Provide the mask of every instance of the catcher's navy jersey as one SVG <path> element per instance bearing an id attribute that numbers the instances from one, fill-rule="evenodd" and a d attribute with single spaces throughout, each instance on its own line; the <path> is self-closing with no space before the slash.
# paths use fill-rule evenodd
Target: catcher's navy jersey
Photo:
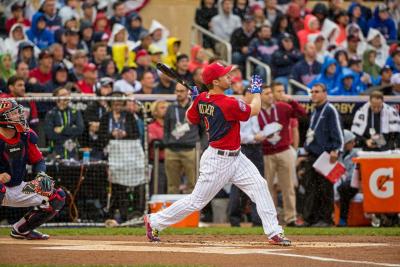
<path id="1" fill-rule="evenodd" d="M 206 92 L 202 92 L 195 100 L 193 104 L 188 110 L 187 115 L 188 120 L 193 124 L 199 124 L 201 120 L 204 122 L 208 132 L 210 145 L 215 148 L 226 150 L 237 150 L 240 146 L 240 121 L 248 121 L 251 111 L 251 107 L 241 100 L 221 94 L 209 94 Z"/>
<path id="2" fill-rule="evenodd" d="M 38 137 L 31 129 L 29 132 L 23 133 L 17 133 L 14 137 L 10 139 L 6 139 L 3 135 L 0 134 L 0 173 L 6 172 L 11 175 L 11 180 L 7 183 L 5 185 L 10 187 L 18 185 L 22 182 L 26 174 L 26 164 L 36 164 L 42 160 L 42 155 L 37 146 L 37 141 Z"/>

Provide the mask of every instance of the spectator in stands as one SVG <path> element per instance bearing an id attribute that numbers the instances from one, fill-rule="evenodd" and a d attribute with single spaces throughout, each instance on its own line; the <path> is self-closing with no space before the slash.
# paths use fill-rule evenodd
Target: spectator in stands
<path id="1" fill-rule="evenodd" d="M 393 72 L 390 66 L 388 65 L 386 65 L 381 69 L 380 74 L 380 79 L 378 83 L 378 84 L 382 86 L 386 86 L 391 85 L 391 77 L 393 76 Z M 387 90 L 385 90 L 383 91 L 385 95 L 390 94 L 392 88 L 391 87 Z"/>
<path id="2" fill-rule="evenodd" d="M 24 62 L 27 64 L 28 64 L 30 70 L 31 70 L 37 67 L 37 62 L 34 55 L 34 48 L 35 46 L 30 41 L 28 42 L 21 42 L 18 47 L 17 63 L 18 62 Z"/>
<path id="3" fill-rule="evenodd" d="M 343 10 L 341 10 L 335 17 L 335 21 L 338 26 L 339 32 L 337 37 L 336 40 L 337 45 L 340 45 L 346 40 L 347 36 L 346 28 L 349 23 L 349 17 L 347 13 Z"/>
<path id="4" fill-rule="evenodd" d="M 163 62 L 168 66 L 176 70 L 176 66 L 177 56 L 180 55 L 181 40 L 175 37 L 169 37 L 167 41 L 167 55 L 163 58 Z"/>
<path id="5" fill-rule="evenodd" d="M 288 95 L 282 94 L 281 101 L 274 101 L 274 91 L 284 91 L 284 85 L 281 83 L 273 83 L 271 87 L 267 86 L 263 88 L 262 97 L 263 108 L 258 115 L 258 120 L 261 130 L 271 123 L 279 123 L 282 127 L 281 131 L 274 134 L 266 138 L 263 142 L 264 166 L 264 176 L 268 181 L 270 191 L 274 198 L 275 203 L 277 204 L 277 191 L 274 187 L 274 178 L 277 177 L 278 181 L 278 186 L 282 193 L 284 213 L 284 220 L 287 226 L 296 226 L 296 201 L 293 181 L 294 161 L 294 155 L 290 148 L 290 131 L 289 127 L 291 118 L 299 118 L 306 115 L 304 108 L 298 102 L 294 100 Z"/>
<path id="6" fill-rule="evenodd" d="M 377 29 L 389 43 L 398 41 L 397 40 L 397 36 L 396 27 L 394 20 L 390 17 L 388 5 L 382 3 L 378 5 L 375 9 L 373 17 L 368 21 L 368 27 L 371 28 Z"/>
<path id="7" fill-rule="evenodd" d="M 271 24 L 264 14 L 264 10 L 263 9 L 260 5 L 256 4 L 254 4 L 251 9 L 251 14 L 254 18 L 256 26 L 257 29 L 263 25 L 267 25 L 271 26 Z"/>
<path id="8" fill-rule="evenodd" d="M 83 68 L 83 79 L 78 81 L 76 84 L 76 87 L 79 92 L 83 94 L 90 94 L 94 93 L 94 86 L 97 80 L 97 70 L 96 66 L 92 63 L 86 63 Z"/>
<path id="9" fill-rule="evenodd" d="M 44 49 L 50 46 L 54 43 L 54 33 L 46 29 L 47 23 L 44 14 L 40 12 L 38 12 L 33 16 L 32 21 L 32 23 L 31 28 L 26 31 L 26 34 L 30 41 L 34 44 L 40 49 Z"/>
<path id="10" fill-rule="evenodd" d="M 343 227 L 347 226 L 348 215 L 351 199 L 357 194 L 358 190 L 357 188 L 351 187 L 351 182 L 353 174 L 355 170 L 356 166 L 352 159 L 357 157 L 358 149 L 354 149 L 356 136 L 350 131 L 345 129 L 344 132 L 344 142 L 343 153 L 341 153 L 339 157 L 339 161 L 345 166 L 346 171 L 344 175 L 340 179 L 337 184 L 337 190 L 339 194 L 340 198 L 340 217 L 338 225 L 339 227 Z"/>
<path id="11" fill-rule="evenodd" d="M 152 44 L 162 50 L 165 55 L 167 52 L 167 37 L 168 39 L 170 33 L 166 27 L 157 21 L 153 19 L 149 29 L 149 30 L 152 40 Z"/>
<path id="12" fill-rule="evenodd" d="M 240 77 L 234 76 L 236 77 L 232 77 L 231 85 L 231 89 L 232 89 L 234 95 L 243 95 L 246 90 L 245 86 L 244 85 L 243 81 Z"/>
<path id="13" fill-rule="evenodd" d="M 164 124 L 164 143 L 166 147 L 165 152 L 165 165 L 168 182 L 168 194 L 176 194 L 180 193 L 180 187 L 182 174 L 183 172 L 188 179 L 185 193 L 190 193 L 194 188 L 196 177 L 196 153 L 195 146 L 196 142 L 200 140 L 199 135 L 199 126 L 190 124 L 186 121 L 185 114 L 190 105 L 189 90 L 185 87 L 178 83 L 175 88 L 176 101 L 168 107 L 165 117 Z"/>
<path id="14" fill-rule="evenodd" d="M 89 21 L 84 20 L 80 22 L 79 32 L 80 36 L 80 41 L 78 46 L 82 49 L 88 53 L 92 51 L 92 49 L 96 43 L 96 41 L 100 41 L 101 39 L 97 36 L 94 33 L 94 31 L 92 25 L 90 21 Z"/>
<path id="15" fill-rule="evenodd" d="M 153 94 L 155 83 L 154 75 L 152 71 L 147 70 L 141 75 L 139 79 L 142 86 L 141 90 L 136 93 L 138 94 Z"/>
<path id="16" fill-rule="evenodd" d="M 347 52 L 349 58 L 356 57 L 362 57 L 363 53 L 364 50 L 365 52 L 365 42 L 362 41 L 359 37 L 360 36 L 352 35 L 347 36 L 345 43 L 344 41 L 342 45 L 342 46 Z"/>
<path id="17" fill-rule="evenodd" d="M 399 32 L 400 14 L 400 5 L 399 1 L 395 0 L 388 0 L 390 1 L 386 1 L 388 6 L 388 11 L 390 15 L 390 16 L 394 21 L 396 25 L 397 29 L 398 33 Z"/>
<path id="18" fill-rule="evenodd" d="M 147 51 L 148 50 L 141 49 L 143 50 L 139 50 L 136 54 L 136 62 L 137 66 L 136 70 L 137 74 L 138 77 L 142 77 L 143 73 L 146 72 L 151 72 L 153 76 L 153 83 L 154 81 L 154 80 L 157 76 L 157 71 L 151 65 L 151 57 Z"/>
<path id="19" fill-rule="evenodd" d="M 93 25 L 93 27 L 96 35 L 97 34 L 102 35 L 107 40 L 110 38 L 111 34 L 111 28 L 110 23 L 105 13 L 100 12 L 98 13 L 97 13 L 95 21 Z"/>
<path id="20" fill-rule="evenodd" d="M 151 45 L 152 45 L 153 39 L 149 31 L 145 30 L 139 35 L 140 44 L 135 49 L 134 47 L 134 51 L 138 51 L 144 49 L 144 50 L 148 50 Z M 168 40 L 167 42 L 167 47 L 168 45 Z M 168 51 L 168 46 L 167 48 L 167 53 Z M 179 39 L 178 41 L 180 42 Z"/>
<path id="21" fill-rule="evenodd" d="M 328 15 L 329 19 L 333 21 L 338 14 L 343 11 L 343 0 L 329 0 L 328 3 Z"/>
<path id="22" fill-rule="evenodd" d="M 137 13 L 135 12 L 131 12 L 127 17 L 127 23 L 126 27 L 129 35 L 129 40 L 135 42 L 139 41 L 139 37 L 142 33 L 142 32 L 146 31 L 144 27 L 142 25 L 142 20 L 141 16 Z"/>
<path id="23" fill-rule="evenodd" d="M 304 29 L 296 33 L 300 44 L 300 50 L 303 51 L 304 51 L 304 47 L 305 45 L 308 41 L 308 35 L 318 33 L 320 25 L 318 20 L 317 17 L 316 17 L 312 15 L 308 15 L 305 17 L 304 24 Z"/>
<path id="24" fill-rule="evenodd" d="M 264 166 L 262 148 L 262 141 L 266 138 L 262 136 L 257 116 L 252 116 L 249 120 L 240 122 L 240 130 L 241 152 L 254 163 L 260 173 L 264 173 Z M 236 185 L 232 185 L 229 195 L 228 213 L 231 226 L 236 227 L 240 227 L 243 210 L 249 199 Z M 251 202 L 251 221 L 253 226 L 258 226 L 262 225 L 261 220 L 258 215 L 255 203 Z M 242 91 L 243 99 L 247 104 L 251 103 L 253 96 L 248 90 Z"/>
<path id="25" fill-rule="evenodd" d="M 50 146 L 55 154 L 59 156 L 63 159 L 78 159 L 78 144 L 77 140 L 82 134 L 84 129 L 84 125 L 81 113 L 77 110 L 69 107 L 69 100 L 56 100 L 56 106 L 46 114 L 44 129 L 47 137 L 50 143 Z M 62 97 L 66 97 L 70 96 L 70 90 L 66 88 L 61 87 L 53 92 L 53 96 Z"/>
<path id="26" fill-rule="evenodd" d="M 313 81 L 317 75 L 321 72 L 322 65 L 316 60 L 316 52 L 315 45 L 309 41 L 304 47 L 304 59 L 300 60 L 293 68 L 291 73 L 291 77 L 298 82 L 306 85 Z M 295 93 L 300 94 L 304 91 L 296 90 Z"/>
<path id="27" fill-rule="evenodd" d="M 291 3 L 290 3 L 288 8 L 287 13 L 289 19 L 289 23 L 292 27 L 294 32 L 296 33 L 304 29 L 304 20 L 302 15 L 301 17 L 301 11 L 300 7 L 297 3 L 293 2 Z"/>
<path id="28" fill-rule="evenodd" d="M 62 21 L 65 21 L 71 18 L 72 17 L 77 18 L 75 19 L 80 20 L 82 16 L 82 11 L 80 7 L 80 1 L 76 0 L 66 0 L 65 3 L 65 4 L 59 11 L 59 16 L 61 17 Z"/>
<path id="29" fill-rule="evenodd" d="M 295 47 L 299 49 L 299 44 L 296 33 L 293 29 L 291 24 L 289 24 L 289 19 L 288 15 L 280 14 L 276 19 L 273 25 L 272 26 L 272 35 L 275 39 L 280 40 L 286 32 L 287 33 L 291 35 L 292 35 L 293 42 Z"/>
<path id="30" fill-rule="evenodd" d="M 336 49 L 338 45 L 337 40 L 340 31 L 339 30 L 339 26 L 333 21 L 327 18 L 328 19 L 325 19 L 323 24 L 322 25 L 321 29 L 321 33 L 323 33 L 326 39 L 328 46 L 327 48 L 329 52 L 330 51 Z"/>
<path id="31" fill-rule="evenodd" d="M 357 137 L 356 141 L 358 147 L 362 147 L 362 150 L 367 151 L 384 151 L 394 149 L 399 147 L 400 123 L 400 118 L 398 112 L 392 107 L 384 102 L 384 97 L 381 91 L 373 91 L 370 95 L 369 101 L 361 107 L 357 111 L 353 119 L 351 130 Z"/>
<path id="32" fill-rule="evenodd" d="M 395 73 L 400 73 L 400 47 L 396 46 L 395 47 L 391 53 L 391 57 L 387 59 L 386 64 L 390 66 L 392 69 L 394 74 Z"/>
<path id="33" fill-rule="evenodd" d="M 118 73 L 117 67 L 115 63 L 112 59 L 108 58 L 107 58 L 102 61 L 100 66 L 98 75 L 100 78 L 105 77 L 109 77 L 115 80 L 117 80 L 121 77 L 120 76 Z"/>
<path id="34" fill-rule="evenodd" d="M 308 42 L 310 42 L 314 44 L 315 45 L 316 53 L 316 60 L 320 63 L 322 64 L 323 63 L 326 56 L 330 56 L 330 54 L 328 50 L 327 49 L 327 43 L 324 35 L 320 32 L 319 33 L 311 34 L 308 35 Z"/>
<path id="35" fill-rule="evenodd" d="M 245 63 L 249 50 L 249 45 L 252 39 L 256 37 L 256 27 L 254 17 L 250 15 L 246 15 L 242 23 L 242 27 L 235 29 L 232 34 L 230 40 L 231 45 L 232 43 L 232 63 L 239 66 L 241 70 L 245 70 Z"/>
<path id="36" fill-rule="evenodd" d="M 125 16 L 125 12 L 126 10 L 125 5 L 123 1 L 118 0 L 112 4 L 113 14 L 113 15 L 110 19 L 111 28 L 116 23 L 123 25 L 127 25 L 127 19 Z"/>
<path id="37" fill-rule="evenodd" d="M 372 13 L 371 9 L 367 6 L 364 5 L 364 1 L 362 0 L 354 0 L 351 2 L 358 3 L 356 4 L 360 5 L 361 9 L 361 15 L 364 19 L 364 20 L 368 22 L 371 17 L 372 17 Z"/>
<path id="38" fill-rule="evenodd" d="M 0 42 L 1 43 L 0 50 L 3 53 L 8 53 L 12 55 L 12 59 L 14 63 L 15 62 L 17 58 L 18 54 L 18 49 L 17 49 L 20 43 L 28 41 L 28 39 L 25 34 L 23 24 L 17 23 L 12 26 L 12 27 L 9 33 L 9 37 L 5 39 L 3 43 Z"/>
<path id="39" fill-rule="evenodd" d="M 241 20 L 244 20 L 245 16 L 250 13 L 249 1 L 247 0 L 235 0 L 234 3 L 233 9 L 233 13 L 241 18 Z"/>
<path id="40" fill-rule="evenodd" d="M 348 10 L 348 12 L 350 23 L 355 23 L 359 26 L 362 31 L 364 37 L 366 37 L 368 33 L 368 26 L 367 21 L 362 15 L 362 8 L 361 4 L 357 3 L 353 1 L 349 7 Z"/>
<path id="41" fill-rule="evenodd" d="M 13 76 L 8 79 L 7 86 L 9 93 L 10 94 L 2 94 L 1 96 L 2 98 L 17 97 L 25 97 L 25 83 L 24 78 L 17 76 Z M 38 114 L 35 101 L 28 101 L 30 102 L 23 101 L 18 102 L 23 106 L 24 106 L 24 114 L 25 118 L 28 123 L 30 128 L 37 132 L 37 125 L 39 121 Z"/>
<path id="42" fill-rule="evenodd" d="M 96 18 L 97 12 L 97 10 L 94 4 L 95 3 L 88 2 L 84 1 L 86 2 L 83 2 L 81 8 L 82 8 L 82 12 L 81 23 L 84 21 L 86 21 L 90 23 L 92 26 Z"/>
<path id="43" fill-rule="evenodd" d="M 64 55 L 64 48 L 61 44 L 57 43 L 54 43 L 51 47 L 50 45 L 49 52 L 52 54 L 53 58 L 53 65 L 56 65 L 62 63 L 66 65 L 68 69 L 73 67 L 71 61 L 65 58 Z"/>
<path id="44" fill-rule="evenodd" d="M 114 85 L 114 92 L 121 92 L 125 94 L 129 94 L 138 92 L 141 88 L 141 84 L 137 81 L 136 82 L 137 76 L 137 74 L 135 69 L 130 67 L 124 67 L 121 72 L 120 75 L 121 75 L 121 79 L 116 81 Z"/>
<path id="45" fill-rule="evenodd" d="M 328 18 L 328 10 L 327 6 L 323 3 L 316 3 L 312 10 L 311 14 L 317 18 L 319 23 L 319 26 L 321 26 L 323 25 L 326 18 Z M 306 17 L 307 19 L 307 14 Z"/>
<path id="46" fill-rule="evenodd" d="M 36 79 L 34 78 L 29 79 L 29 69 L 28 65 L 24 62 L 18 62 L 16 65 L 16 76 L 23 78 L 25 83 L 25 88 L 26 92 L 32 93 L 33 92 L 40 92 L 41 88 L 40 89 L 40 85 L 38 85 Z"/>
<path id="47" fill-rule="evenodd" d="M 218 8 L 218 15 L 214 16 L 211 20 L 210 25 L 210 30 L 219 37 L 225 41 L 229 41 L 232 34 L 235 29 L 241 27 L 241 21 L 240 17 L 232 13 L 233 5 L 232 0 L 220 0 Z"/>
<path id="48" fill-rule="evenodd" d="M 177 57 L 177 73 L 186 80 L 188 81 L 192 81 L 193 79 L 192 73 L 190 73 L 189 68 L 189 56 L 185 54 L 182 54 Z"/>
<path id="49" fill-rule="evenodd" d="M 258 30 L 257 34 L 257 38 L 255 38 L 250 42 L 249 47 L 249 55 L 253 56 L 261 61 L 266 64 L 270 64 L 271 62 L 272 54 L 279 48 L 277 42 L 273 37 L 272 39 L 272 34 L 271 27 L 267 25 L 262 25 Z"/>
<path id="50" fill-rule="evenodd" d="M 351 58 L 349 61 L 349 68 L 356 74 L 354 82 L 356 86 L 360 88 L 361 92 L 363 91 L 371 85 L 372 85 L 372 80 L 369 74 L 365 72 L 363 72 L 362 67 L 362 62 L 361 58 L 355 57 L 356 58 Z"/>
<path id="51" fill-rule="evenodd" d="M 325 85 L 328 94 L 330 94 L 332 91 L 337 85 L 337 81 L 340 74 L 337 61 L 333 58 L 329 57 L 327 57 L 322 65 L 320 74 L 313 80 L 308 85 L 309 88 L 313 87 L 314 84 L 318 84 L 321 83 Z"/>
<path id="52" fill-rule="evenodd" d="M 98 41 L 90 50 L 92 57 L 90 61 L 91 62 L 95 64 L 96 66 L 100 66 L 102 63 L 107 57 L 107 46 L 105 43 L 99 42 Z"/>
<path id="53" fill-rule="evenodd" d="M 151 61 L 151 67 L 155 70 L 158 63 L 162 63 L 162 59 L 163 51 L 157 47 L 152 45 L 150 45 L 148 53 L 149 53 Z M 157 76 L 158 78 L 158 75 Z"/>
<path id="54" fill-rule="evenodd" d="M 159 83 L 153 92 L 156 94 L 173 94 L 175 89 L 175 85 L 172 79 L 166 75 L 162 73 L 159 73 L 159 77 L 160 79 Z"/>
<path id="55" fill-rule="evenodd" d="M 277 4 L 277 0 L 264 0 L 265 4 L 264 13 L 270 23 L 270 25 L 273 25 L 275 21 L 278 16 L 282 15 L 282 13 L 278 8 Z"/>
<path id="56" fill-rule="evenodd" d="M 45 84 L 43 92 L 49 93 L 53 93 L 54 90 L 60 87 L 70 87 L 66 84 L 69 83 L 68 70 L 65 64 L 63 63 L 59 63 L 55 65 L 54 66 L 52 70 L 52 78 L 49 82 Z"/>
<path id="57" fill-rule="evenodd" d="M 87 54 L 84 50 L 78 50 L 72 57 L 72 62 L 73 66 L 71 70 L 70 71 L 71 77 L 71 81 L 76 82 L 83 79 L 83 72 L 84 66 L 88 63 L 88 59 Z"/>
<path id="58" fill-rule="evenodd" d="M 326 227 L 332 225 L 333 202 L 333 184 L 313 168 L 313 165 L 322 153 L 327 152 L 330 157 L 330 161 L 333 165 L 338 159 L 339 152 L 343 147 L 343 137 L 340 117 L 334 106 L 327 101 L 327 90 L 324 84 L 318 83 L 312 86 L 311 91 L 311 100 L 316 106 L 312 114 L 310 124 L 306 136 L 306 140 L 304 147 L 308 154 L 307 159 L 305 164 L 307 169 L 307 179 L 305 182 L 305 187 L 306 191 L 305 196 L 304 211 L 303 213 L 305 222 L 304 226 Z"/>
<path id="59" fill-rule="evenodd" d="M 208 66 L 207 56 L 205 50 L 199 45 L 194 45 L 191 49 L 189 66 L 189 70 L 192 74 L 197 68 L 204 68 L 207 64 Z"/>
<path id="60" fill-rule="evenodd" d="M 12 28 L 15 24 L 20 24 L 24 26 L 25 27 L 30 27 L 31 25 L 30 21 L 26 18 L 24 16 L 24 6 L 19 3 L 20 2 L 14 2 L 16 3 L 12 4 L 11 9 L 12 17 L 7 19 L 5 25 L 5 26 L 7 33 L 10 33 Z"/>
<path id="61" fill-rule="evenodd" d="M 198 88 L 202 88 L 203 83 L 202 74 L 203 69 L 199 67 L 200 68 L 196 68 L 193 72 L 193 79 L 194 83 L 197 87 Z"/>
<path id="62" fill-rule="evenodd" d="M 362 68 L 363 72 L 364 72 L 370 75 L 372 84 L 376 85 L 379 82 L 381 69 L 376 63 L 376 51 L 372 49 L 370 49 L 365 51 L 363 55 Z"/>
<path id="63" fill-rule="evenodd" d="M 108 47 L 111 52 L 112 58 L 116 64 L 120 71 L 124 66 L 135 66 L 133 61 L 133 57 L 131 54 L 131 52 L 135 46 L 133 42 L 128 40 L 128 33 L 125 27 L 121 24 L 115 23 L 113 27 L 112 33 L 110 38 L 108 42 Z"/>
<path id="64" fill-rule="evenodd" d="M 68 29 L 70 30 L 66 30 L 65 34 L 66 38 L 66 42 L 64 47 L 65 51 L 65 57 L 70 60 L 74 54 L 78 51 L 79 47 L 80 39 L 79 35 L 79 31 L 76 29 Z"/>
<path id="65" fill-rule="evenodd" d="M 305 0 L 292 0 L 292 2 L 298 5 L 300 9 L 300 15 L 301 17 L 305 17 L 307 14 L 311 14 L 311 8 L 310 10 L 307 6 L 307 2 L 309 1 Z M 289 13 L 289 9 L 288 7 L 288 12 L 286 13 Z M 290 5 L 289 6 L 290 8 Z"/>
<path id="66" fill-rule="evenodd" d="M 275 81 L 278 81 L 284 84 L 287 89 L 289 76 L 294 65 L 300 60 L 302 56 L 299 50 L 295 48 L 294 44 L 293 35 L 285 33 L 281 35 L 279 43 L 279 49 L 272 56 L 271 64 L 272 68 L 273 77 L 275 77 Z"/>
<path id="67" fill-rule="evenodd" d="M 337 62 L 340 70 L 341 72 L 341 69 L 349 66 L 349 56 L 347 50 L 343 49 L 339 49 L 334 53 L 334 57 Z"/>
<path id="68" fill-rule="evenodd" d="M 100 121 L 103 115 L 110 111 L 109 101 L 99 100 L 100 101 L 91 102 L 83 114 L 84 118 L 85 126 L 85 131 L 82 137 L 81 144 L 82 147 L 91 147 L 91 157 L 95 159 L 102 159 L 104 155 L 102 150 L 101 143 L 99 139 Z M 112 93 L 113 89 L 113 79 L 106 77 L 99 80 L 99 81 L 95 86 L 95 91 L 97 96 L 108 96 Z"/>
<path id="69" fill-rule="evenodd" d="M 392 86 L 391 91 L 385 92 L 385 95 L 392 95 L 399 96 L 400 94 L 400 73 L 397 73 L 392 76 L 390 81 Z"/>
<path id="70" fill-rule="evenodd" d="M 200 7 L 199 6 L 196 10 L 195 17 L 195 22 L 202 27 L 207 30 L 210 30 L 210 23 L 212 18 L 218 14 L 218 9 L 215 0 L 201 0 Z M 212 39 L 208 38 L 205 36 L 203 40 L 203 44 L 202 44 L 205 48 L 209 48 L 213 47 L 213 43 Z"/>
<path id="71" fill-rule="evenodd" d="M 330 95 L 358 95 L 362 92 L 363 92 L 365 88 L 362 84 L 358 83 L 357 76 L 357 74 L 352 70 L 348 68 L 343 68 L 340 73 L 338 77 L 338 80 L 335 87 L 327 93 Z"/>
<path id="72" fill-rule="evenodd" d="M 153 102 L 151 106 L 151 113 L 154 120 L 148 126 L 148 132 L 149 154 L 150 163 L 154 165 L 155 157 L 154 150 L 155 146 L 159 147 L 158 169 L 159 172 L 156 176 L 158 180 L 157 194 L 167 194 L 168 190 L 167 176 L 166 176 L 164 160 L 165 160 L 164 147 L 163 141 L 164 135 L 164 121 L 166 113 L 169 103 L 163 100 L 158 100 Z M 153 192 L 154 186 L 154 182 L 152 178 L 153 186 L 150 187 Z M 153 170 L 154 173 L 154 167 Z"/>
<path id="73" fill-rule="evenodd" d="M 6 82 L 7 82 L 9 78 L 15 75 L 15 71 L 13 62 L 12 57 L 13 56 L 9 53 L 5 53 L 0 55 L 0 79 L 3 79 L 5 83 Z"/>
<path id="74" fill-rule="evenodd" d="M 52 76 L 51 70 L 52 70 L 53 63 L 53 59 L 51 53 L 47 50 L 43 50 L 39 55 L 39 62 L 38 67 L 37 67 L 30 71 L 30 72 L 29 76 L 32 77 L 36 78 L 37 82 L 42 85 L 44 85 L 51 80 Z"/>
<path id="75" fill-rule="evenodd" d="M 43 4 L 41 6 L 40 11 L 44 14 L 46 21 L 47 29 L 54 33 L 57 30 L 61 27 L 62 27 L 62 20 L 60 16 L 58 14 L 56 6 L 56 1 L 54 0 L 44 0 Z"/>

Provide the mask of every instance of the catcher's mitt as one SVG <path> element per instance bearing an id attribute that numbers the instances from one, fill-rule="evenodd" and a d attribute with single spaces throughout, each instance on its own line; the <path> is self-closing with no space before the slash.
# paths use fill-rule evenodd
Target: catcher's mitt
<path id="1" fill-rule="evenodd" d="M 54 190 L 54 187 L 55 183 L 53 178 L 42 172 L 36 175 L 35 179 L 27 183 L 24 187 L 22 191 L 23 193 L 27 194 L 36 193 L 46 197 L 50 197 Z"/>

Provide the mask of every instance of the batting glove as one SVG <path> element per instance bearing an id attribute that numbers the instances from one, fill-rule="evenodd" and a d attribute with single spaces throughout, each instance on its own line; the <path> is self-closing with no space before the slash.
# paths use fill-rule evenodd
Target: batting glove
<path id="1" fill-rule="evenodd" d="M 251 79 L 250 92 L 253 94 L 260 93 L 262 92 L 262 88 L 261 87 L 263 82 L 260 76 L 258 75 L 253 75 Z"/>
<path id="2" fill-rule="evenodd" d="M 197 87 L 198 86 L 191 86 L 190 89 L 191 87 L 191 91 L 190 95 L 193 102 L 198 95 L 199 95 L 199 91 Z"/>

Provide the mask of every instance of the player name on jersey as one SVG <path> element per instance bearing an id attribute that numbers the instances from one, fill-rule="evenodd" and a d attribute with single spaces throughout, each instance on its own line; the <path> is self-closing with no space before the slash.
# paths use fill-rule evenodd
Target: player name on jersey
<path id="1" fill-rule="evenodd" d="M 214 106 L 210 104 L 200 104 L 198 105 L 199 107 L 199 113 L 202 114 L 208 115 L 210 116 L 214 116 Z"/>

